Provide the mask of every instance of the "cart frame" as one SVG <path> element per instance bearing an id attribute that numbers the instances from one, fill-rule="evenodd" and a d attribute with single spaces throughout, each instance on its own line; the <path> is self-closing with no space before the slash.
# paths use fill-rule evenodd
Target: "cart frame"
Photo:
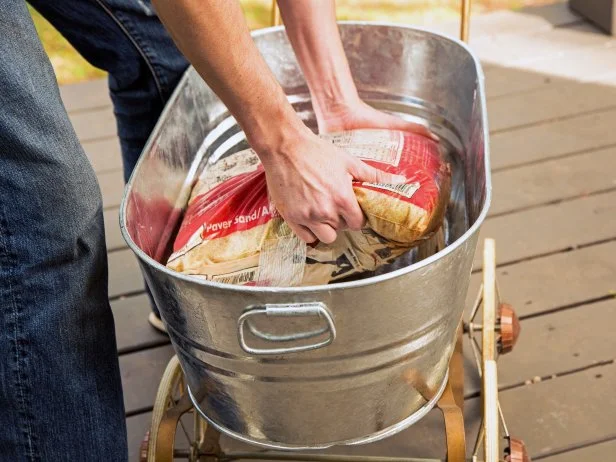
<path id="1" fill-rule="evenodd" d="M 446 462 L 477 462 L 482 449 L 484 462 L 496 462 L 503 460 L 510 462 L 521 462 L 529 460 L 524 444 L 510 436 L 498 399 L 498 386 L 496 362 L 498 355 L 510 352 L 517 341 L 520 329 L 517 317 L 510 306 L 501 302 L 495 272 L 495 242 L 491 239 L 486 239 L 484 249 L 483 282 L 475 302 L 471 308 L 469 322 L 460 324 L 456 345 L 450 361 L 448 381 L 437 405 L 443 416 L 445 430 Z M 146 462 L 172 462 L 175 458 L 184 457 L 193 462 L 211 462 L 239 460 L 286 460 L 328 462 L 439 462 L 435 459 L 314 454 L 289 451 L 242 451 L 224 452 L 219 443 L 220 433 L 206 422 L 195 409 L 189 395 L 178 359 L 174 356 L 168 364 L 160 384 L 154 405 L 151 430 L 146 434 L 141 447 L 141 461 Z M 482 421 L 470 460 L 466 456 L 466 445 L 463 413 L 464 403 L 464 374 L 463 341 L 464 335 L 468 336 L 482 385 Z M 176 431 L 180 427 L 189 436 L 181 418 L 191 412 L 194 416 L 190 449 L 180 450 L 175 448 Z M 471 5 L 471 0 L 461 0 L 460 39 L 468 43 Z M 271 24 L 279 26 L 282 22 L 275 0 L 272 1 Z M 412 384 L 419 390 L 425 390 L 425 397 L 434 396 L 434 390 L 429 389 L 428 385 L 419 383 Z M 481 308 L 482 324 L 474 323 Z M 501 430 L 506 443 L 501 453 Z M 481 334 L 481 342 L 477 341 L 476 334 Z"/>

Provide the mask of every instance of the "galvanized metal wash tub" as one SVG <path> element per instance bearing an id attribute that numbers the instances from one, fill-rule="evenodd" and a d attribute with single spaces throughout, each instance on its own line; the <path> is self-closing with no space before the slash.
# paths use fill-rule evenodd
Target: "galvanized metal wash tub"
<path id="1" fill-rule="evenodd" d="M 342 23 L 341 32 L 353 74 L 362 97 L 371 104 L 411 120 L 425 121 L 440 137 L 453 167 L 453 189 L 444 231 L 446 247 L 434 254 L 434 242 L 426 243 L 393 266 L 357 280 L 324 286 L 291 288 L 245 287 L 220 284 L 172 272 L 163 266 L 196 175 L 223 156 L 246 147 L 243 134 L 222 103 L 192 69 L 188 70 L 163 114 L 128 185 L 121 210 L 121 226 L 126 241 L 139 258 L 184 371 L 194 404 L 209 422 L 228 435 L 256 444 L 281 448 L 316 448 L 339 444 L 358 444 L 382 438 L 413 424 L 432 408 L 445 384 L 457 328 L 461 320 L 479 228 L 487 212 L 490 199 L 488 136 L 483 77 L 479 63 L 464 43 L 410 27 L 368 23 Z M 254 39 L 301 117 L 311 126 L 315 126 L 307 88 L 282 28 L 256 31 Z"/>

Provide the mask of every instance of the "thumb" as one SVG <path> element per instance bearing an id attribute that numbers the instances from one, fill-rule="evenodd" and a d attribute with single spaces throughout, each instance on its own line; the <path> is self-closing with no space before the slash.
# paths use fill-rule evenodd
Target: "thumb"
<path id="1" fill-rule="evenodd" d="M 399 175 L 391 174 L 370 166 L 359 159 L 353 158 L 353 162 L 351 166 L 350 172 L 354 180 L 369 183 L 394 184 L 404 183 L 406 180 L 405 176 Z"/>

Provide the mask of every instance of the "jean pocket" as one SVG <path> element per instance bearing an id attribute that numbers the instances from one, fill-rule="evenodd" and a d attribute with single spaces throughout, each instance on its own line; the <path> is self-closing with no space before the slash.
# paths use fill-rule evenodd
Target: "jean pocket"
<path id="1" fill-rule="evenodd" d="M 151 17 L 156 16 L 156 13 L 152 4 L 150 0 L 100 0 L 110 8 L 115 11 L 123 11 L 138 14 L 140 14 Z"/>

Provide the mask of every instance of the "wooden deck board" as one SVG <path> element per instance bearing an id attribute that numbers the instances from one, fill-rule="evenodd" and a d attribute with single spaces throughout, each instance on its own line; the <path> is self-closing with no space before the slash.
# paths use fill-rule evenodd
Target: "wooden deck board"
<path id="1" fill-rule="evenodd" d="M 582 444 L 612 435 L 616 420 L 616 414 L 607 410 L 616 408 L 616 397 L 613 392 L 613 383 L 616 378 L 616 365 L 612 364 L 598 368 L 500 392 L 500 401 L 512 434 L 525 440 L 533 456 L 547 455 L 575 444 Z M 372 455 L 430 457 L 444 457 L 442 424 L 438 411 L 433 411 L 414 426 L 384 441 L 364 446 L 336 448 L 327 452 Z M 475 398 L 466 401 L 465 415 L 469 456 L 479 422 L 479 400 Z M 147 416 L 128 418 L 129 432 L 134 443 L 140 441 L 140 436 L 147 427 Z M 225 439 L 226 447 L 246 449 L 248 447 Z"/>
<path id="2" fill-rule="evenodd" d="M 127 434 L 129 454 L 128 458 L 129 462 L 140 462 L 139 456 L 140 450 L 140 446 L 146 432 L 149 430 L 151 421 L 151 413 L 140 414 L 127 418 L 126 422 L 127 428 Z"/>
<path id="3" fill-rule="evenodd" d="M 470 43 L 472 48 L 478 39 L 479 40 L 486 36 L 490 37 L 499 34 L 510 34 L 517 37 L 551 30 L 580 22 L 581 18 L 560 4 L 537 7 L 530 7 L 515 11 L 502 10 L 485 15 L 474 16 L 471 21 L 470 34 Z M 459 20 L 449 22 L 430 25 L 430 29 L 450 35 L 457 38 L 459 33 Z"/>
<path id="4" fill-rule="evenodd" d="M 612 364 L 599 368 L 593 369 L 528 386 L 514 389 L 501 394 L 500 401 L 512 432 L 525 441 L 532 455 L 548 454 L 557 449 L 594 440 L 603 436 L 613 435 L 616 424 L 616 395 L 613 390 L 616 379 L 616 365 Z"/>
<path id="5" fill-rule="evenodd" d="M 121 153 L 118 139 L 114 136 L 112 137 L 106 138 L 94 141 L 89 141 L 82 143 L 87 156 L 96 172 L 101 173 L 113 171 L 118 171 L 122 169 Z"/>
<path id="6" fill-rule="evenodd" d="M 71 113 L 95 108 L 110 107 L 111 103 L 108 90 L 107 79 L 104 78 L 91 81 L 68 85 L 60 87 L 60 91 L 63 102 L 68 112 Z"/>
<path id="7" fill-rule="evenodd" d="M 153 404 L 160 380 L 168 362 L 175 353 L 170 345 L 164 345 L 133 353 L 120 356 L 120 367 L 124 392 L 124 400 L 126 412 L 131 413 L 143 409 L 151 408 Z"/>
<path id="8" fill-rule="evenodd" d="M 104 211 L 104 217 L 107 249 L 112 250 L 126 248 L 126 243 L 122 237 L 119 225 L 119 208 L 112 208 Z"/>
<path id="9" fill-rule="evenodd" d="M 616 452 L 616 439 L 611 439 L 613 440 L 596 444 L 586 447 L 565 452 L 542 459 L 545 462 L 580 462 L 584 461 L 593 462 L 609 462 L 614 459 Z"/>
<path id="10" fill-rule="evenodd" d="M 486 96 L 489 101 L 503 97 L 546 88 L 545 86 L 568 82 L 565 79 L 559 80 L 547 75 L 513 67 L 497 66 L 485 67 L 489 64 L 483 60 L 482 65 L 484 69 L 486 80 Z"/>
<path id="11" fill-rule="evenodd" d="M 493 200 L 490 210 L 491 215 L 501 214 L 541 204 L 545 204 L 560 200 L 568 199 L 616 188 L 616 147 L 547 161 L 540 164 L 525 166 L 496 173 L 492 175 L 493 185 Z"/>
<path id="12" fill-rule="evenodd" d="M 144 290 L 143 280 L 137 260 L 132 251 L 128 249 L 123 250 L 110 253 L 108 257 L 109 271 L 109 296 L 113 298 L 127 294 L 131 294 L 140 291 Z"/>
<path id="13" fill-rule="evenodd" d="M 516 95 L 511 95 L 493 100 L 488 103 L 489 124 L 491 132 L 497 132 L 553 120 L 616 107 L 616 87 L 604 85 L 582 84 L 575 82 L 568 82 L 561 85 L 553 85 Z"/>
<path id="14" fill-rule="evenodd" d="M 534 70 L 550 70 L 538 64 L 560 59 L 563 55 L 586 56 L 611 45 L 614 41 L 611 36 L 596 33 L 597 28 L 585 22 L 567 27 L 540 30 L 534 33 L 521 34 L 499 33 L 492 35 L 485 35 L 471 42 L 471 46 L 482 61 L 498 65 L 522 67 Z M 596 59 L 592 58 L 586 58 L 594 63 Z"/>
<path id="15" fill-rule="evenodd" d="M 559 308 L 586 304 L 598 299 L 613 297 L 616 292 L 616 258 L 616 241 L 603 244 L 561 253 L 497 269 L 497 275 L 503 299 L 514 306 L 519 316 L 524 317 L 532 316 Z M 467 300 L 467 306 L 471 305 L 481 282 L 481 273 L 472 275 Z M 504 243 L 497 242 L 497 256 Z"/>
<path id="16" fill-rule="evenodd" d="M 616 145 L 616 132 L 613 128 L 616 117 L 616 109 L 613 109 L 579 116 L 530 127 L 498 133 L 491 136 L 491 160 L 492 168 L 496 170 L 518 166 L 522 164 L 534 163 L 568 155 L 583 153 L 609 146 Z"/>
<path id="17" fill-rule="evenodd" d="M 103 195 L 103 205 L 105 209 L 115 208 L 119 207 L 122 199 L 124 188 L 124 184 L 122 172 L 118 170 L 116 171 L 108 171 L 97 175 L 102 195 Z"/>
<path id="18" fill-rule="evenodd" d="M 615 68 L 610 64 L 616 57 L 616 50 L 614 46 L 614 41 L 610 36 L 610 40 L 591 46 L 574 48 L 564 47 L 560 52 L 541 60 L 532 58 L 515 64 L 516 67 L 538 73 L 550 74 L 556 78 L 564 78 L 581 82 L 600 83 L 614 83 Z M 593 38 L 600 35 L 594 33 Z M 591 36 L 587 34 L 581 36 Z M 571 63 L 576 63 L 572 67 Z"/>
<path id="19" fill-rule="evenodd" d="M 140 349 L 145 349 L 170 343 L 168 337 L 154 329 L 146 320 L 151 310 L 149 298 L 146 294 L 118 299 L 110 304 L 114 315 L 117 346 L 120 354 Z"/>
<path id="20" fill-rule="evenodd" d="M 480 238 L 491 237 L 497 239 L 497 260 L 499 264 L 507 263 L 590 244 L 611 239 L 616 237 L 616 191 L 579 198 L 565 202 L 527 210 L 517 213 L 488 219 L 481 230 Z M 475 258 L 475 269 L 481 268 L 481 254 L 477 252 Z"/>
<path id="21" fill-rule="evenodd" d="M 69 113 L 69 117 L 75 129 L 79 140 L 83 142 L 116 136 L 116 124 L 114 115 L 111 107 L 101 107 L 85 111 L 81 111 L 73 113 Z"/>
<path id="22" fill-rule="evenodd" d="M 611 334 L 616 323 L 616 298 L 574 309 L 559 311 L 551 314 L 528 319 L 522 321 L 522 332 L 518 343 L 511 354 L 503 355 L 499 360 L 498 378 L 500 387 L 510 387 L 530 381 L 537 377 L 547 378 L 611 361 L 616 359 L 616 336 Z M 468 367 L 464 394 L 469 395 L 480 391 L 480 384 L 475 369 Z M 465 356 L 470 360 L 470 344 L 465 344 Z"/>

